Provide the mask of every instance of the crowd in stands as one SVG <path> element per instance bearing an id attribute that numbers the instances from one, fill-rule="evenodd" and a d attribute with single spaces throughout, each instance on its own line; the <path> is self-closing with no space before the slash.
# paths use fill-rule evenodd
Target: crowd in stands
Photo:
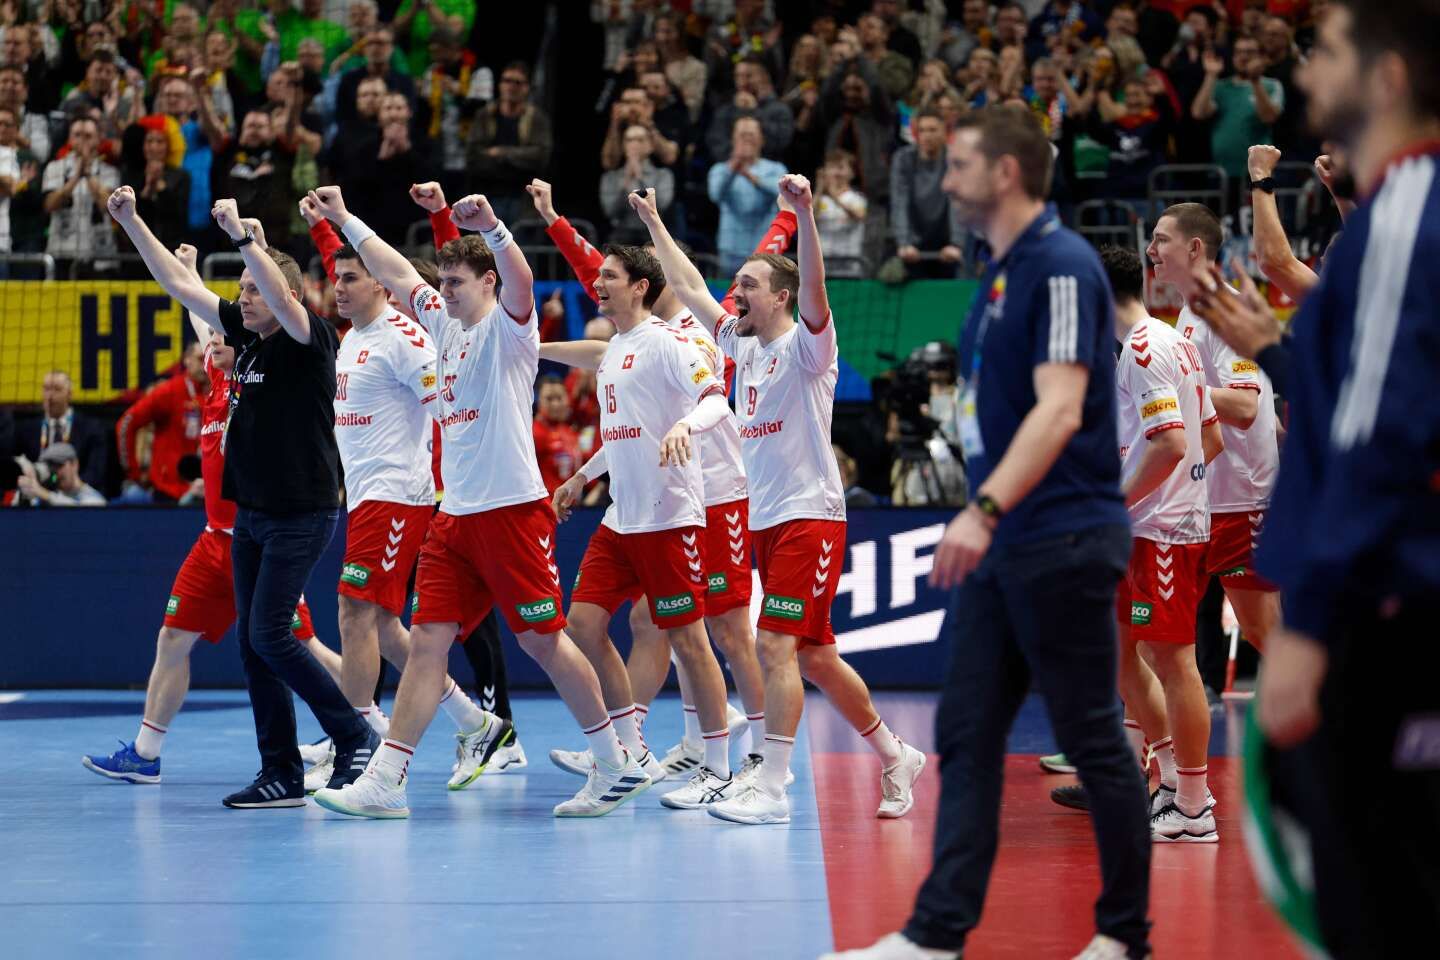
<path id="1" fill-rule="evenodd" d="M 1303 96 L 1294 83 L 1325 0 L 606 0 L 557 3 L 559 32 L 591 45 L 594 66 L 546 53 L 539 36 L 485 36 L 486 4 L 451 0 L 0 0 L 0 252 L 49 253 L 62 277 L 124 272 L 125 240 L 105 213 L 105 198 L 121 182 L 135 187 L 140 214 L 166 244 L 192 242 L 205 254 L 228 247 L 209 219 L 213 198 L 235 197 L 243 214 L 263 221 L 269 242 L 307 263 L 315 255 L 295 201 L 316 184 L 338 182 L 347 197 L 364 197 L 366 220 L 390 243 L 405 244 L 411 225 L 423 217 L 403 188 L 436 179 L 450 197 L 482 191 L 507 222 L 536 217 L 523 187 L 533 179 L 580 168 L 592 190 L 565 199 L 594 220 L 596 239 L 635 242 L 645 236 L 624 198 L 636 188 L 653 187 L 668 223 L 724 277 L 750 252 L 774 215 L 778 177 L 789 171 L 812 176 L 829 271 L 833 277 L 942 278 L 976 274 L 986 249 L 960 222 L 941 188 L 948 132 L 968 111 L 996 103 L 1020 104 L 1040 117 L 1059 157 L 1052 198 L 1064 214 L 1091 197 L 1132 201 L 1142 216 L 1151 170 L 1173 162 L 1219 165 L 1231 178 L 1232 211 L 1245 195 L 1247 149 L 1273 142 L 1288 159 L 1308 163 L 1320 150 L 1305 132 Z M 123 449 L 108 474 L 79 454 L 82 477 L 112 496 L 122 475 L 174 500 L 184 492 L 136 475 Z M 545 424 L 573 422 L 586 407 L 573 382 L 564 398 L 538 404 Z M 593 98 L 593 124 L 555 123 L 576 97 Z M 326 306 L 317 278 L 314 305 Z"/>

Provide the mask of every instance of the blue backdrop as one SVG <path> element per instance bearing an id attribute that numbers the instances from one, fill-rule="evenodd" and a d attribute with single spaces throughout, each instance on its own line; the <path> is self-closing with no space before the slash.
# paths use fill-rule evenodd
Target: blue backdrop
<path id="1" fill-rule="evenodd" d="M 0 510 L 0 688 L 145 686 L 172 580 L 204 522 L 202 510 L 138 509 Z M 888 509 L 850 512 L 845 566 L 832 616 L 841 650 L 874 686 L 933 688 L 940 685 L 949 645 L 941 630 L 948 596 L 926 586 L 933 548 L 951 514 L 943 511 Z M 344 523 L 316 569 L 307 593 L 319 637 L 338 648 L 335 593 L 344 545 Z M 233 634 L 215 647 L 201 643 L 192 660 L 192 682 L 197 686 L 244 686 Z M 557 548 L 563 584 L 569 588 L 601 512 L 583 510 L 558 529 Z M 544 676 L 504 629 L 509 675 L 515 687 L 546 687 Z M 452 673 L 466 684 L 472 676 L 458 648 L 452 655 Z M 612 631 L 624 651 L 629 640 L 623 609 Z"/>

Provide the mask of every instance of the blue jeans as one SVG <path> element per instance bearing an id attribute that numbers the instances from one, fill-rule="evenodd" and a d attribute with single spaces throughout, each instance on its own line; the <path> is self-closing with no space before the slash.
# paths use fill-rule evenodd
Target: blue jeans
<path id="1" fill-rule="evenodd" d="M 954 636 L 952 660 L 936 719 L 942 784 L 931 871 L 921 888 L 905 936 L 922 946 L 959 951 L 980 917 L 996 850 L 1007 735 L 1033 678 L 1044 697 L 1056 739 L 1088 791 L 1099 852 L 1103 888 L 1095 908 L 1096 930 L 1124 942 L 1134 958 L 1148 950 L 1148 887 L 1151 850 L 1146 785 L 1124 735 L 1117 685 L 1116 587 L 1127 566 L 1132 542 L 1127 527 L 1107 526 L 993 551 L 959 589 L 951 619 Z"/>
<path id="2" fill-rule="evenodd" d="M 305 701 L 339 750 L 349 749 L 368 740 L 369 728 L 344 697 L 333 679 L 293 636 L 290 623 L 313 568 L 333 536 L 337 522 L 335 509 L 281 516 L 240 507 L 236 517 L 232 547 L 232 562 L 237 612 L 236 632 L 254 716 L 262 769 L 279 776 L 302 775 L 291 689 Z"/>

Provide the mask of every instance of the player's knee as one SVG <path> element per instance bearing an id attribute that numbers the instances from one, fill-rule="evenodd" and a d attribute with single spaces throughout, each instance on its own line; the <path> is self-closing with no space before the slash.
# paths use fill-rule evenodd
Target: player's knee
<path id="1" fill-rule="evenodd" d="M 654 624 L 651 618 L 648 605 L 643 598 L 632 604 L 628 619 L 632 635 L 636 638 L 644 637 L 648 638 L 664 634 Z"/>
<path id="2" fill-rule="evenodd" d="M 450 625 L 440 624 L 423 624 L 415 627 L 411 632 L 410 659 L 448 659 L 449 649 L 454 640 L 455 631 Z"/>
<path id="3" fill-rule="evenodd" d="M 603 609 L 592 604 L 575 604 L 567 614 L 567 633 L 580 646 L 588 648 L 604 640 L 608 626 L 608 616 Z"/>
<path id="4" fill-rule="evenodd" d="M 555 656 L 560 642 L 568 634 L 568 626 L 566 631 L 558 631 L 554 633 L 543 634 L 532 631 L 527 631 L 517 634 L 517 641 L 522 650 L 543 668 L 547 668 Z"/>
<path id="5" fill-rule="evenodd" d="M 799 666 L 802 675 L 805 679 L 818 683 L 828 677 L 833 669 L 835 656 L 833 647 L 828 646 L 818 647 L 812 646 L 799 649 L 797 654 Z"/>
<path id="6" fill-rule="evenodd" d="M 708 639 L 702 623 L 698 622 L 683 627 L 666 631 L 671 647 L 679 658 L 686 661 L 705 656 L 709 651 Z"/>
<path id="7" fill-rule="evenodd" d="M 779 668 L 796 659 L 796 648 L 794 638 L 768 631 L 761 631 L 756 641 L 757 655 L 763 668 L 768 671 Z"/>
<path id="8" fill-rule="evenodd" d="M 195 643 L 199 637 L 198 633 L 182 630 L 167 626 L 160 628 L 157 640 L 157 656 L 163 660 L 173 660 L 188 657 Z"/>

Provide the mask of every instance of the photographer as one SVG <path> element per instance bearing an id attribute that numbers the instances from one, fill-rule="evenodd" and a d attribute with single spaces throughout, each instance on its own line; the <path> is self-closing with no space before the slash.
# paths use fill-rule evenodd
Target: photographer
<path id="1" fill-rule="evenodd" d="M 898 506 L 961 505 L 966 501 L 966 471 L 957 451 L 956 412 L 958 397 L 954 347 L 947 343 L 933 341 L 915 349 L 903 364 L 898 365 L 887 378 L 872 385 L 887 418 L 886 441 L 896 448 L 891 473 L 892 502 Z"/>
<path id="2" fill-rule="evenodd" d="M 17 482 L 18 495 L 16 505 L 24 503 L 32 507 L 51 506 L 106 506 L 106 500 L 100 493 L 80 478 L 79 458 L 75 447 L 68 443 L 59 442 L 48 445 L 40 456 L 38 464 L 31 464 L 27 458 L 17 458 L 21 472 Z"/>

